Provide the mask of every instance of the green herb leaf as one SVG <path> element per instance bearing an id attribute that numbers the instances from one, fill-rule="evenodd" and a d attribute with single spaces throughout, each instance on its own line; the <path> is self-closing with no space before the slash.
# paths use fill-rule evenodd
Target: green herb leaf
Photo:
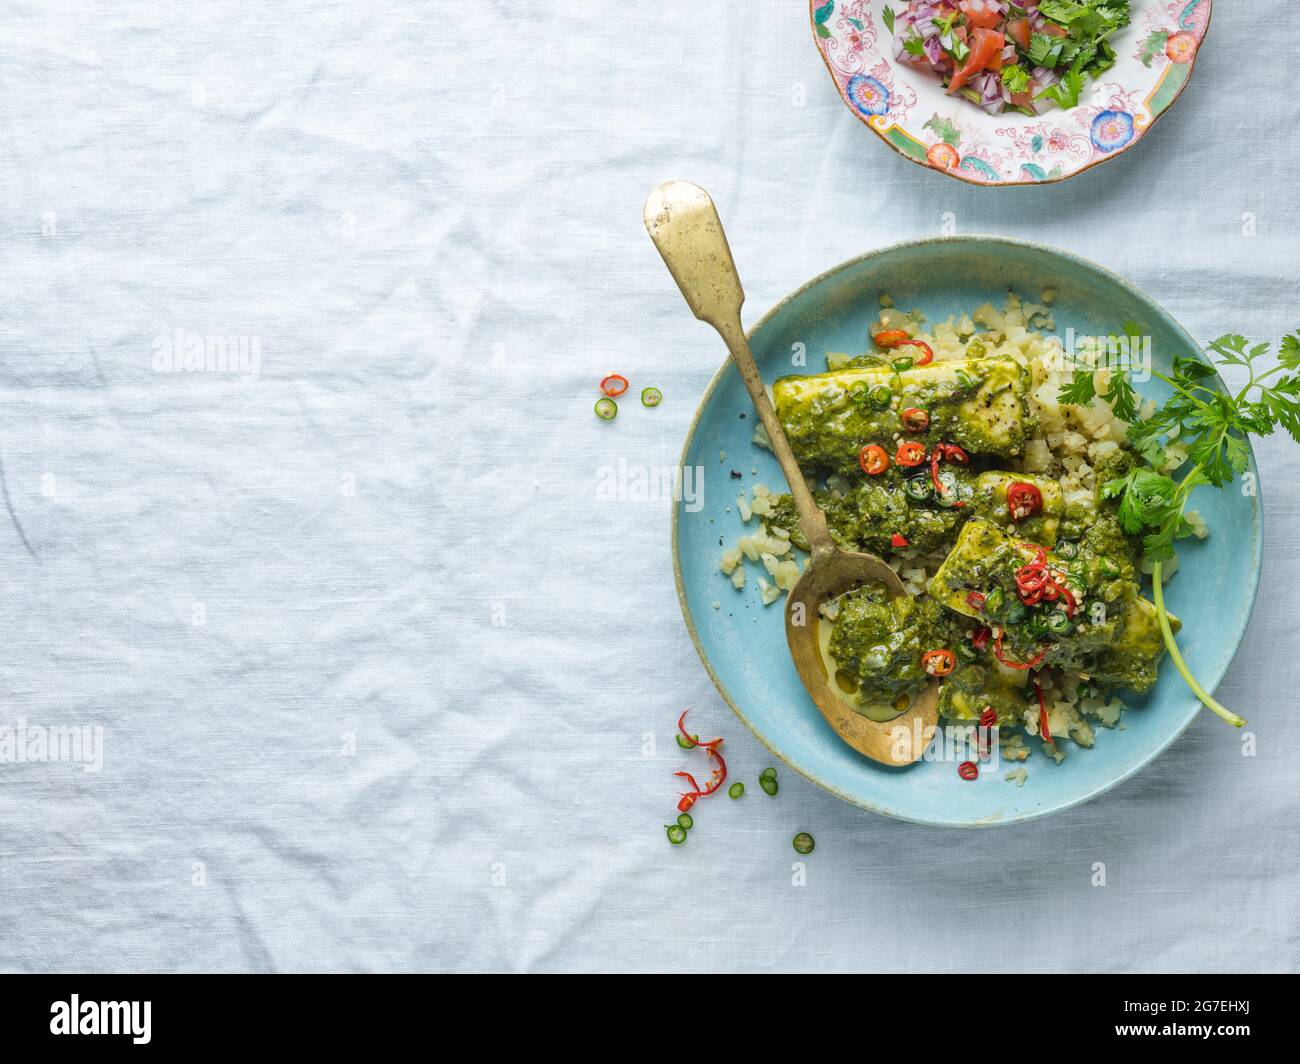
<path id="1" fill-rule="evenodd" d="M 1047 35 L 1039 32 L 1031 34 L 1028 56 L 1031 62 L 1036 65 L 1051 68 L 1056 67 L 1060 61 L 1065 39 Z"/>
<path id="2" fill-rule="evenodd" d="M 895 25 L 895 14 L 891 7 L 887 5 L 882 9 L 882 20 L 889 33 L 893 34 Z"/>
<path id="3" fill-rule="evenodd" d="M 1115 415 L 1123 421 L 1132 422 L 1137 419 L 1137 398 L 1126 371 L 1115 369 L 1111 373 L 1107 388 L 1101 397 L 1107 401 Z"/>
<path id="4" fill-rule="evenodd" d="M 1095 385 L 1095 375 L 1093 370 L 1086 369 L 1075 369 L 1071 381 L 1060 388 L 1058 395 L 1058 402 L 1064 404 L 1073 404 L 1083 406 L 1089 405 L 1093 400 L 1096 394 Z"/>
<path id="5" fill-rule="evenodd" d="M 1280 364 L 1289 369 L 1300 369 L 1300 332 L 1284 336 L 1281 342 L 1279 357 Z"/>
<path id="6" fill-rule="evenodd" d="M 1103 494 L 1108 498 L 1120 496 L 1121 501 L 1117 517 L 1125 531 L 1134 534 L 1149 526 L 1159 526 L 1165 522 L 1176 503 L 1179 487 L 1171 478 L 1146 467 L 1139 467 L 1120 480 L 1107 482 L 1103 487 Z"/>
<path id="7" fill-rule="evenodd" d="M 1059 82 L 1039 93 L 1036 98 L 1041 99 L 1045 98 L 1054 100 L 1061 108 L 1067 110 L 1077 105 L 1085 83 L 1085 79 L 1082 72 L 1082 59 L 1077 59 L 1068 72 L 1064 74 Z"/>
<path id="8" fill-rule="evenodd" d="M 1030 76 L 1028 71 L 1022 67 L 1017 65 L 1004 68 L 1001 74 L 1002 83 L 1007 90 L 1014 94 L 1026 91 Z"/>

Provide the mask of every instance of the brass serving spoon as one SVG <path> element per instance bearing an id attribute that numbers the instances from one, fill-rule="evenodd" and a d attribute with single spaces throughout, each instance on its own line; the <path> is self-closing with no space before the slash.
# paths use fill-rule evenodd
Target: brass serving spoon
<path id="1" fill-rule="evenodd" d="M 872 580 L 883 584 L 892 597 L 907 594 L 896 572 L 876 555 L 839 550 L 831 540 L 825 516 L 816 505 L 767 394 L 741 324 L 740 313 L 744 294 L 722 225 L 710 196 L 701 188 L 688 182 L 672 181 L 659 186 L 649 195 L 644 211 L 644 224 L 695 316 L 711 325 L 724 340 L 753 402 L 793 496 L 800 527 L 811 549 L 811 560 L 788 597 L 785 619 L 787 641 L 798 673 L 821 714 L 847 744 L 868 757 L 890 766 L 908 765 L 920 758 L 937 727 L 937 683 L 929 683 L 900 716 L 883 723 L 852 710 L 837 692 L 821 655 L 818 634 L 818 605 Z"/>

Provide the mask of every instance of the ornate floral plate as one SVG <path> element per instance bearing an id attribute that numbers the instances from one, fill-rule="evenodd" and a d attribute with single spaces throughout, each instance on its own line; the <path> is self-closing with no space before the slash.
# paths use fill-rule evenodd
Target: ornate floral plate
<path id="1" fill-rule="evenodd" d="M 1118 62 L 1097 81 L 1089 81 L 1079 105 L 1065 112 L 1056 108 L 1036 117 L 1013 112 L 992 116 L 967 100 L 946 95 L 936 76 L 894 60 L 894 36 L 885 26 L 884 9 L 902 12 L 907 0 L 810 0 L 810 16 L 815 40 L 838 90 L 850 110 L 886 143 L 908 159 L 978 185 L 1016 185 L 1061 181 L 1115 156 L 1137 143 L 1178 97 L 1189 78 L 1211 17 L 1212 0 L 1132 0 L 1132 24 L 1110 38 L 1118 54 Z"/>

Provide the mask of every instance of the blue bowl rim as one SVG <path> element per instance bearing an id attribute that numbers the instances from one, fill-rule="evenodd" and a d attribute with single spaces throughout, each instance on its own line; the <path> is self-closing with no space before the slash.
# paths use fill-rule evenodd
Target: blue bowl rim
<path id="1" fill-rule="evenodd" d="M 689 635 L 709 677 L 727 705 L 759 742 L 783 763 L 820 788 L 857 807 L 895 819 L 930 826 L 973 828 L 1019 824 L 1061 812 L 1085 803 L 1114 788 L 1150 764 L 1183 735 L 1202 707 L 1189 689 L 1186 693 L 1188 707 L 1182 720 L 1150 754 L 1113 779 L 1059 805 L 998 820 L 967 821 L 916 817 L 863 799 L 821 779 L 784 752 L 751 722 L 718 676 L 701 641 L 687 601 L 681 567 L 679 534 L 682 500 L 675 500 L 671 509 L 671 548 L 677 597 Z M 783 308 L 826 280 L 872 258 L 896 252 L 932 246 L 973 245 L 1000 245 L 1038 252 L 1063 259 L 1090 270 L 1148 304 L 1171 323 L 1189 347 L 1214 369 L 1216 379 L 1222 384 L 1217 368 L 1178 320 L 1158 302 L 1121 276 L 1089 259 L 1048 245 L 991 234 L 963 234 L 898 242 L 852 257 L 818 274 L 779 300 L 745 333 L 749 343 Z M 1221 670 L 1205 687 L 1212 693 L 1217 689 L 1240 648 L 1257 600 L 1263 557 L 1263 494 L 1252 444 L 1247 437 L 1250 468 L 1256 472 L 1257 502 L 1253 510 L 1255 564 L 1252 571 L 1248 608 L 1244 611 L 1232 650 Z M 701 418 L 724 375 L 735 367 L 727 356 L 708 383 L 689 426 L 678 465 L 686 463 Z"/>

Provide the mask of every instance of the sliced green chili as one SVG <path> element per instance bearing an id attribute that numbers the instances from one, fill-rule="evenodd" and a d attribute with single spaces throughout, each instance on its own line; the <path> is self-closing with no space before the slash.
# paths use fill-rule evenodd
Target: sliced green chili
<path id="1" fill-rule="evenodd" d="M 779 787 L 775 768 L 770 767 L 763 770 L 759 779 L 760 785 L 764 792 L 770 796 L 774 796 L 778 793 Z"/>
<path id="2" fill-rule="evenodd" d="M 665 825 L 668 840 L 674 845 L 680 845 L 686 840 L 687 834 L 686 830 L 676 823 L 671 825 Z"/>
<path id="3" fill-rule="evenodd" d="M 1070 631 L 1073 625 L 1072 620 L 1064 610 L 1054 610 L 1046 617 L 1046 625 L 1049 631 L 1055 634 L 1064 634 Z"/>
<path id="4" fill-rule="evenodd" d="M 681 813 L 677 819 L 677 824 L 683 829 L 689 831 L 693 826 L 693 819 L 688 813 Z"/>
<path id="5" fill-rule="evenodd" d="M 645 387 L 641 394 L 641 399 L 642 405 L 649 408 L 658 406 L 662 402 L 663 394 L 657 387 Z"/>
<path id="6" fill-rule="evenodd" d="M 933 490 L 929 475 L 925 474 L 907 478 L 904 482 L 905 493 L 911 498 L 918 501 L 924 501 L 931 497 Z"/>
<path id="7" fill-rule="evenodd" d="M 729 797 L 734 800 L 742 797 L 745 791 L 745 787 L 744 783 L 739 781 L 734 783 L 729 787 L 728 792 Z"/>
<path id="8" fill-rule="evenodd" d="M 698 743 L 687 739 L 681 734 L 679 733 L 675 736 L 678 746 L 684 749 L 694 749 Z M 698 736 L 693 737 L 698 741 Z"/>
<path id="9" fill-rule="evenodd" d="M 880 410 L 888 407 L 892 401 L 893 393 L 889 388 L 883 385 L 879 385 L 871 389 L 869 396 L 869 400 L 872 405 Z"/>
<path id="10" fill-rule="evenodd" d="M 611 421 L 617 416 L 618 410 L 618 405 L 614 400 L 608 397 L 603 397 L 595 402 L 594 410 L 597 417 L 602 420 Z"/>
<path id="11" fill-rule="evenodd" d="M 810 854 L 815 849 L 815 839 L 808 833 L 802 832 L 795 835 L 792 841 L 792 845 L 796 852 L 802 855 Z"/>

